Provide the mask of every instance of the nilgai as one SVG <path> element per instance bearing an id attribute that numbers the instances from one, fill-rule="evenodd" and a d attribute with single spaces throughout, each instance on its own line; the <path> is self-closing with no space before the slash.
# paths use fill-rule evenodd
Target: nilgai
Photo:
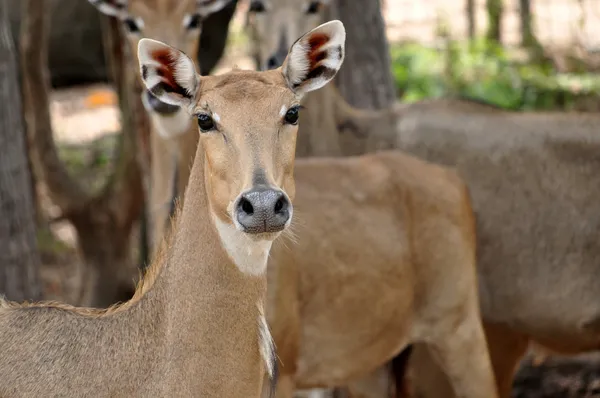
<path id="1" fill-rule="evenodd" d="M 266 72 L 235 70 L 220 76 L 199 77 L 194 64 L 183 52 L 149 38 L 140 41 L 138 50 L 142 79 L 150 92 L 164 102 L 182 107 L 197 120 L 200 138 L 186 191 L 186 200 L 176 221 L 172 238 L 144 276 L 132 301 L 104 310 L 79 308 L 53 303 L 21 304 L 0 300 L 0 397 L 47 397 L 54 396 L 103 397 L 256 397 L 261 396 L 265 371 L 273 380 L 275 375 L 275 351 L 263 313 L 266 290 L 267 260 L 272 243 L 291 224 L 294 187 L 293 170 L 299 103 L 303 95 L 328 83 L 342 64 L 345 31 L 340 21 L 333 21 L 319 27 L 297 41 L 282 68 Z M 341 50 L 334 59 L 322 59 L 321 49 L 310 45 L 317 37 Z"/>
<path id="2" fill-rule="evenodd" d="M 185 184 L 197 145 L 197 129 L 186 110 L 177 105 L 164 102 L 145 89 L 141 98 L 150 118 L 150 146 L 151 156 L 148 206 L 149 232 L 151 252 L 155 253 L 164 235 L 170 226 L 169 219 L 173 189 L 183 198 L 183 184 L 175 173 L 176 168 L 185 171 Z M 131 49 L 136 49 L 140 40 L 144 37 L 164 42 L 188 54 L 197 54 L 203 19 L 225 7 L 232 0 L 87 0 L 103 13 L 118 18 L 121 22 Z"/>

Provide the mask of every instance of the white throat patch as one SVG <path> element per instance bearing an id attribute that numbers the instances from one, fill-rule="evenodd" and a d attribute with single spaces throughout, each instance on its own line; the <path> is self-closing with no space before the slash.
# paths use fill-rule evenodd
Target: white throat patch
<path id="1" fill-rule="evenodd" d="M 247 237 L 246 234 L 236 229 L 234 225 L 223 222 L 217 217 L 213 216 L 214 223 L 219 234 L 223 246 L 228 254 L 240 271 L 246 274 L 256 276 L 264 274 L 266 272 L 268 256 L 273 242 L 269 240 L 253 240 Z"/>

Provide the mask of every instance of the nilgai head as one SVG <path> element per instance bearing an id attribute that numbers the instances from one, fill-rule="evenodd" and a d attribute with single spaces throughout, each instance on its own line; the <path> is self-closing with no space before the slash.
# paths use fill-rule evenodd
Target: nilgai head
<path id="1" fill-rule="evenodd" d="M 144 38 L 150 38 L 170 44 L 188 54 L 197 54 L 203 18 L 224 8 L 232 0 L 87 0 L 103 13 L 118 18 L 122 23 L 132 49 L 136 49 L 140 40 Z M 155 97 L 146 92 L 143 98 L 145 107 L 151 112 L 162 114 L 172 114 L 178 111 L 177 107 L 161 102 Z"/>
<path id="2" fill-rule="evenodd" d="M 293 41 L 302 34 L 319 25 L 323 19 L 323 11 L 329 4 L 330 0 L 251 0 L 247 18 L 247 27 L 252 38 L 254 55 L 258 70 L 274 69 L 281 66 Z"/>
<path id="3" fill-rule="evenodd" d="M 291 223 L 292 205 L 295 189 L 293 175 L 296 136 L 298 128 L 300 101 L 307 92 L 318 89 L 333 79 L 342 64 L 344 57 L 345 30 L 341 21 L 331 21 L 316 28 L 299 38 L 291 47 L 281 67 L 264 72 L 236 70 L 217 76 L 199 76 L 191 59 L 182 52 L 163 43 L 149 39 L 142 39 L 139 44 L 138 55 L 141 68 L 141 75 L 147 89 L 162 102 L 181 107 L 197 119 L 200 141 L 196 158 L 203 152 L 207 191 L 211 209 L 218 228 L 234 233 L 241 233 L 254 240 L 272 240 Z"/>

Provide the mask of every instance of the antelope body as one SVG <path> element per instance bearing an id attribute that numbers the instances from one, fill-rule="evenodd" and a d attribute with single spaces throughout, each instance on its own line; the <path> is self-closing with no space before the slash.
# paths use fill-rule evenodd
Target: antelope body
<path id="1" fill-rule="evenodd" d="M 424 162 L 396 151 L 391 151 L 357 157 L 317 158 L 297 159 L 295 170 L 296 187 L 294 241 L 281 240 L 274 245 L 269 259 L 267 316 L 281 361 L 278 397 L 291 397 L 293 388 L 335 387 L 365 376 L 399 353 L 410 343 L 421 342 L 435 351 L 455 390 L 463 397 L 496 397 L 495 386 L 478 311 L 475 265 L 475 230 L 467 191 L 462 181 L 450 170 Z"/>
<path id="2" fill-rule="evenodd" d="M 181 52 L 160 42 L 147 39 L 140 41 L 138 54 L 142 78 L 149 91 L 164 103 L 178 106 L 196 117 L 201 135 L 186 190 L 186 200 L 177 219 L 173 239 L 147 272 L 131 301 L 106 310 L 85 309 L 50 303 L 21 305 L 0 300 L 0 397 L 60 396 L 97 397 L 257 397 L 261 395 L 264 372 L 274 378 L 274 349 L 263 313 L 265 297 L 267 259 L 272 242 L 290 225 L 292 214 L 291 199 L 294 195 L 293 165 L 299 101 L 305 93 L 320 87 L 334 77 L 343 60 L 344 28 L 340 21 L 333 21 L 310 32 L 291 48 L 289 59 L 282 68 L 270 72 L 235 71 L 216 77 L 199 77 L 192 61 Z M 328 63 L 312 62 L 320 49 L 305 45 L 315 37 L 325 38 L 341 52 Z M 244 119 L 247 114 L 255 114 L 257 119 Z"/>
<path id="3" fill-rule="evenodd" d="M 315 154 L 355 154 L 379 147 L 397 148 L 430 161 L 456 168 L 469 185 L 477 220 L 478 276 L 482 316 L 500 396 L 504 398 L 510 397 L 513 374 L 530 341 L 556 352 L 575 353 L 598 349 L 600 340 L 600 308 L 597 258 L 600 224 L 594 204 L 597 196 L 595 186 L 600 158 L 599 116 L 586 114 L 542 113 L 511 113 L 492 107 L 466 101 L 434 100 L 372 112 L 355 109 L 348 105 L 331 85 L 305 98 L 309 114 L 303 115 L 324 127 L 318 133 L 327 137 L 318 147 L 310 131 L 302 131 L 310 123 L 303 122 L 298 147 L 307 146 Z M 283 38 L 289 30 L 310 28 L 321 21 L 326 0 L 304 2 L 255 0 L 249 17 L 256 44 L 255 54 L 259 66 L 269 67 L 268 60 L 287 44 Z M 412 355 L 416 391 L 423 397 L 453 397 L 452 392 L 425 347 L 417 345 Z M 351 390 L 369 390 L 367 380 L 350 384 Z M 352 135 L 368 141 L 365 146 Z"/>
<path id="4" fill-rule="evenodd" d="M 481 308 L 496 376 L 503 397 L 510 397 L 513 374 L 530 341 L 565 355 L 600 349 L 600 311 L 598 265 L 600 223 L 596 203 L 597 170 L 600 166 L 600 116 L 588 114 L 548 113 L 512 113 L 478 105 L 431 101 L 405 106 L 399 111 L 397 144 L 410 152 L 430 160 L 456 167 L 469 184 L 477 217 L 478 267 Z M 428 386 L 441 385 L 437 379 L 417 385 Z M 443 388 L 428 396 L 447 396 Z M 414 350 L 415 362 L 423 354 Z M 415 372 L 417 380 L 424 372 Z"/>

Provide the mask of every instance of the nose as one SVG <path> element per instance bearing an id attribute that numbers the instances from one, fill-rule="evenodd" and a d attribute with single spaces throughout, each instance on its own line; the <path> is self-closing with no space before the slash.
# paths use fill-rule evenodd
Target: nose
<path id="1" fill-rule="evenodd" d="M 282 231 L 285 227 L 290 218 L 292 206 L 286 196 L 282 191 L 268 188 L 257 188 L 243 194 L 238 201 L 236 208 L 236 219 L 243 228 L 244 232 L 252 234 L 265 233 L 272 233 Z"/>
<path id="2" fill-rule="evenodd" d="M 151 93 L 147 90 L 145 91 L 146 97 L 146 102 L 149 107 L 155 112 L 163 115 L 167 115 L 175 113 L 180 109 L 178 106 L 165 103 L 161 101 Z"/>

